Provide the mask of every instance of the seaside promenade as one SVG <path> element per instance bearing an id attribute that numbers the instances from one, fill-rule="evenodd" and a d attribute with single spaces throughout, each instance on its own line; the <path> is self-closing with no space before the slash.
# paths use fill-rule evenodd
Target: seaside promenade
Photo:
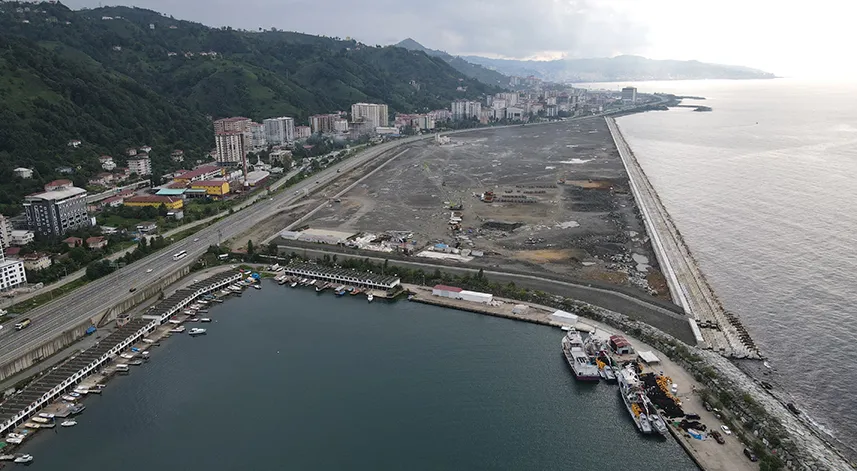
<path id="1" fill-rule="evenodd" d="M 626 169 L 632 191 L 639 208 L 661 269 L 667 281 L 674 302 L 683 308 L 689 317 L 693 331 L 702 347 L 707 347 L 727 357 L 734 358 L 760 359 L 761 355 L 746 330 L 734 316 L 725 311 L 708 283 L 659 197 L 623 136 L 613 118 L 605 117 L 606 121 Z"/>

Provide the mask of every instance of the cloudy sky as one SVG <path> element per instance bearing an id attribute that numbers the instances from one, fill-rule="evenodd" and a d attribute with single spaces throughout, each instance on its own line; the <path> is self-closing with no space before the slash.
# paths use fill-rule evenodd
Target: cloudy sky
<path id="1" fill-rule="evenodd" d="M 410 2 L 398 0 L 315 0 L 114 0 L 115 3 L 148 8 L 208 25 L 251 29 L 275 27 L 281 29 L 343 37 L 350 36 L 368 44 L 391 44 L 410 36 L 427 47 L 463 55 L 539 59 L 562 57 L 601 57 L 622 54 L 635 54 L 658 59 L 688 59 L 750 66 L 789 76 L 830 76 L 843 73 L 857 74 L 857 65 L 853 64 L 851 46 L 857 39 L 852 23 L 857 14 L 857 3 L 852 0 L 816 0 L 812 2 L 769 0 L 436 0 L 429 2 Z M 101 2 L 94 0 L 64 0 L 72 8 L 98 6 Z"/>

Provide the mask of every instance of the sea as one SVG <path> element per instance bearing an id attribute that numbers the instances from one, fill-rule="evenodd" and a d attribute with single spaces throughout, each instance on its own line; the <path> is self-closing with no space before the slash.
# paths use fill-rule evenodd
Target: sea
<path id="1" fill-rule="evenodd" d="M 768 359 L 770 370 L 756 363 L 742 365 L 794 398 L 795 404 L 821 428 L 852 449 L 857 435 L 857 281 L 857 91 L 857 83 L 816 82 L 796 80 L 644 82 L 635 84 L 640 92 L 664 92 L 705 97 L 705 101 L 684 101 L 713 107 L 712 113 L 675 109 L 621 117 L 617 123 L 725 308 L 737 314 Z M 602 84 L 600 88 L 616 88 L 616 84 Z"/>
<path id="2" fill-rule="evenodd" d="M 101 396 L 87 397 L 78 426 L 40 433 L 21 448 L 36 457 L 29 470 L 86 469 L 149 471 L 153 469 L 212 470 L 278 469 L 324 470 L 437 469 L 485 470 L 693 470 L 697 469 L 675 440 L 639 435 L 614 385 L 576 383 L 561 353 L 559 329 L 403 301 L 367 303 L 364 296 L 335 297 L 305 289 L 294 289 L 266 281 L 262 290 L 249 290 L 240 298 L 212 307 L 206 336 L 175 335 L 152 349 L 151 360 L 125 376 L 114 378 Z"/>

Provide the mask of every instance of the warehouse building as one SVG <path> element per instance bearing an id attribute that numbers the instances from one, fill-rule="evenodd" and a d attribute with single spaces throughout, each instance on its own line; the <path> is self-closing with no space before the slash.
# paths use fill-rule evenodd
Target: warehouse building
<path id="1" fill-rule="evenodd" d="M 432 290 L 432 294 L 436 296 L 445 297 L 453 299 L 457 299 L 466 301 L 484 303 L 489 303 L 493 301 L 493 295 L 489 293 L 484 293 L 472 291 L 464 290 L 460 288 L 444 285 L 435 285 Z"/>

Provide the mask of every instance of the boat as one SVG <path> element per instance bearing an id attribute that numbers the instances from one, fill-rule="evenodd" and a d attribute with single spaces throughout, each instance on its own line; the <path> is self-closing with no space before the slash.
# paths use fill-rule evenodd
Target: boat
<path id="1" fill-rule="evenodd" d="M 126 374 L 130 371 L 129 366 L 130 365 L 124 364 L 117 364 L 116 367 L 116 371 L 120 374 Z"/>
<path id="2" fill-rule="evenodd" d="M 143 342 L 149 344 L 154 344 L 155 342 L 155 340 L 147 338 L 145 338 L 144 337 Z"/>
<path id="3" fill-rule="evenodd" d="M 14 460 L 15 456 L 16 455 L 8 454 L 0 454 L 0 461 L 10 461 Z"/>
<path id="4" fill-rule="evenodd" d="M 367 301 L 371 303 L 373 301 L 374 297 L 375 296 L 371 293 L 368 293 L 367 297 Z"/>
<path id="5" fill-rule="evenodd" d="M 630 365 L 620 371 L 620 375 L 618 379 L 620 394 L 632 419 L 639 430 L 644 433 L 648 434 L 652 434 L 652 422 L 648 419 L 646 404 L 646 400 L 642 384 L 632 366 Z"/>
<path id="6" fill-rule="evenodd" d="M 294 281 L 292 282 L 291 282 L 290 286 L 291 288 L 295 288 L 298 284 L 298 281 Z"/>
<path id="7" fill-rule="evenodd" d="M 28 454 L 24 454 L 17 456 L 14 460 L 15 463 L 24 464 L 29 463 L 33 461 L 33 456 Z"/>
<path id="8" fill-rule="evenodd" d="M 325 283 L 321 285 L 317 285 L 315 289 L 316 291 L 317 292 L 321 292 L 328 288 L 330 285 L 329 283 Z"/>
<path id="9" fill-rule="evenodd" d="M 78 425 L 77 424 L 76 420 L 72 419 L 68 419 L 70 420 L 63 421 L 61 424 L 62 427 L 72 427 L 76 425 Z"/>
<path id="10" fill-rule="evenodd" d="M 171 324 L 175 325 L 179 325 L 183 322 L 176 319 L 170 319 L 168 322 Z"/>
<path id="11" fill-rule="evenodd" d="M 169 332 L 174 333 L 182 333 L 187 329 L 183 326 L 179 326 L 175 328 L 169 330 Z"/>
<path id="12" fill-rule="evenodd" d="M 211 318 L 210 318 L 205 317 L 200 319 L 200 322 L 204 323 L 208 323 L 212 321 Z"/>
<path id="13" fill-rule="evenodd" d="M 143 360 L 141 359 L 136 359 L 129 361 L 127 364 L 131 366 L 139 366 L 143 364 Z"/>
<path id="14" fill-rule="evenodd" d="M 196 312 L 199 314 L 205 314 L 209 313 L 209 309 L 201 309 Z"/>
<path id="15" fill-rule="evenodd" d="M 124 359 L 132 359 L 136 356 L 130 353 L 123 353 L 119 355 L 119 356 Z"/>
<path id="16" fill-rule="evenodd" d="M 195 336 L 202 335 L 206 334 L 206 329 L 202 328 L 192 328 L 189 332 L 190 337 L 191 336 Z"/>
<path id="17" fill-rule="evenodd" d="M 576 330 L 569 330 L 562 340 L 562 351 L 577 380 L 582 381 L 599 381 L 601 378 L 598 368 L 585 353 L 580 335 Z"/>
<path id="18" fill-rule="evenodd" d="M 25 427 L 31 429 L 37 429 L 41 428 L 41 424 L 30 422 L 26 422 L 22 425 Z"/>
<path id="19" fill-rule="evenodd" d="M 38 428 L 50 429 L 55 427 L 57 423 L 51 422 L 47 423 L 41 424 L 37 424 L 38 426 Z"/>
<path id="20" fill-rule="evenodd" d="M 199 322 L 199 318 L 197 317 L 193 317 L 186 320 L 189 322 Z"/>
<path id="21" fill-rule="evenodd" d="M 23 442 L 24 438 L 22 437 L 10 437 L 12 438 L 7 438 L 5 441 L 10 444 L 20 444 Z"/>
<path id="22" fill-rule="evenodd" d="M 85 409 L 85 405 L 81 404 L 76 404 L 75 406 L 69 409 L 70 414 L 75 415 L 82 413 Z"/>
<path id="23" fill-rule="evenodd" d="M 42 424 L 46 424 L 51 422 L 51 419 L 49 419 L 41 417 L 32 417 L 31 420 L 36 423 Z"/>
<path id="24" fill-rule="evenodd" d="M 350 293 L 350 295 L 355 296 L 353 295 L 357 295 L 363 292 L 358 288 L 354 288 Z"/>
<path id="25" fill-rule="evenodd" d="M 84 395 L 88 394 L 90 391 L 86 388 L 82 387 L 78 387 L 73 390 L 74 392 L 79 394 Z"/>
<path id="26" fill-rule="evenodd" d="M 40 417 L 42 417 L 47 419 L 51 419 L 55 418 L 55 414 L 47 413 L 41 413 L 37 415 Z"/>
<path id="27" fill-rule="evenodd" d="M 202 305 L 207 305 L 208 303 L 208 301 L 204 300 L 197 300 L 196 303 Z"/>
<path id="28" fill-rule="evenodd" d="M 347 293 L 346 292 L 345 288 L 342 286 L 340 286 L 340 287 L 336 289 L 335 294 L 338 297 L 340 297 Z"/>
<path id="29" fill-rule="evenodd" d="M 72 402 L 77 400 L 78 399 L 74 397 L 69 395 L 64 395 L 60 397 L 62 398 L 61 399 Z"/>

